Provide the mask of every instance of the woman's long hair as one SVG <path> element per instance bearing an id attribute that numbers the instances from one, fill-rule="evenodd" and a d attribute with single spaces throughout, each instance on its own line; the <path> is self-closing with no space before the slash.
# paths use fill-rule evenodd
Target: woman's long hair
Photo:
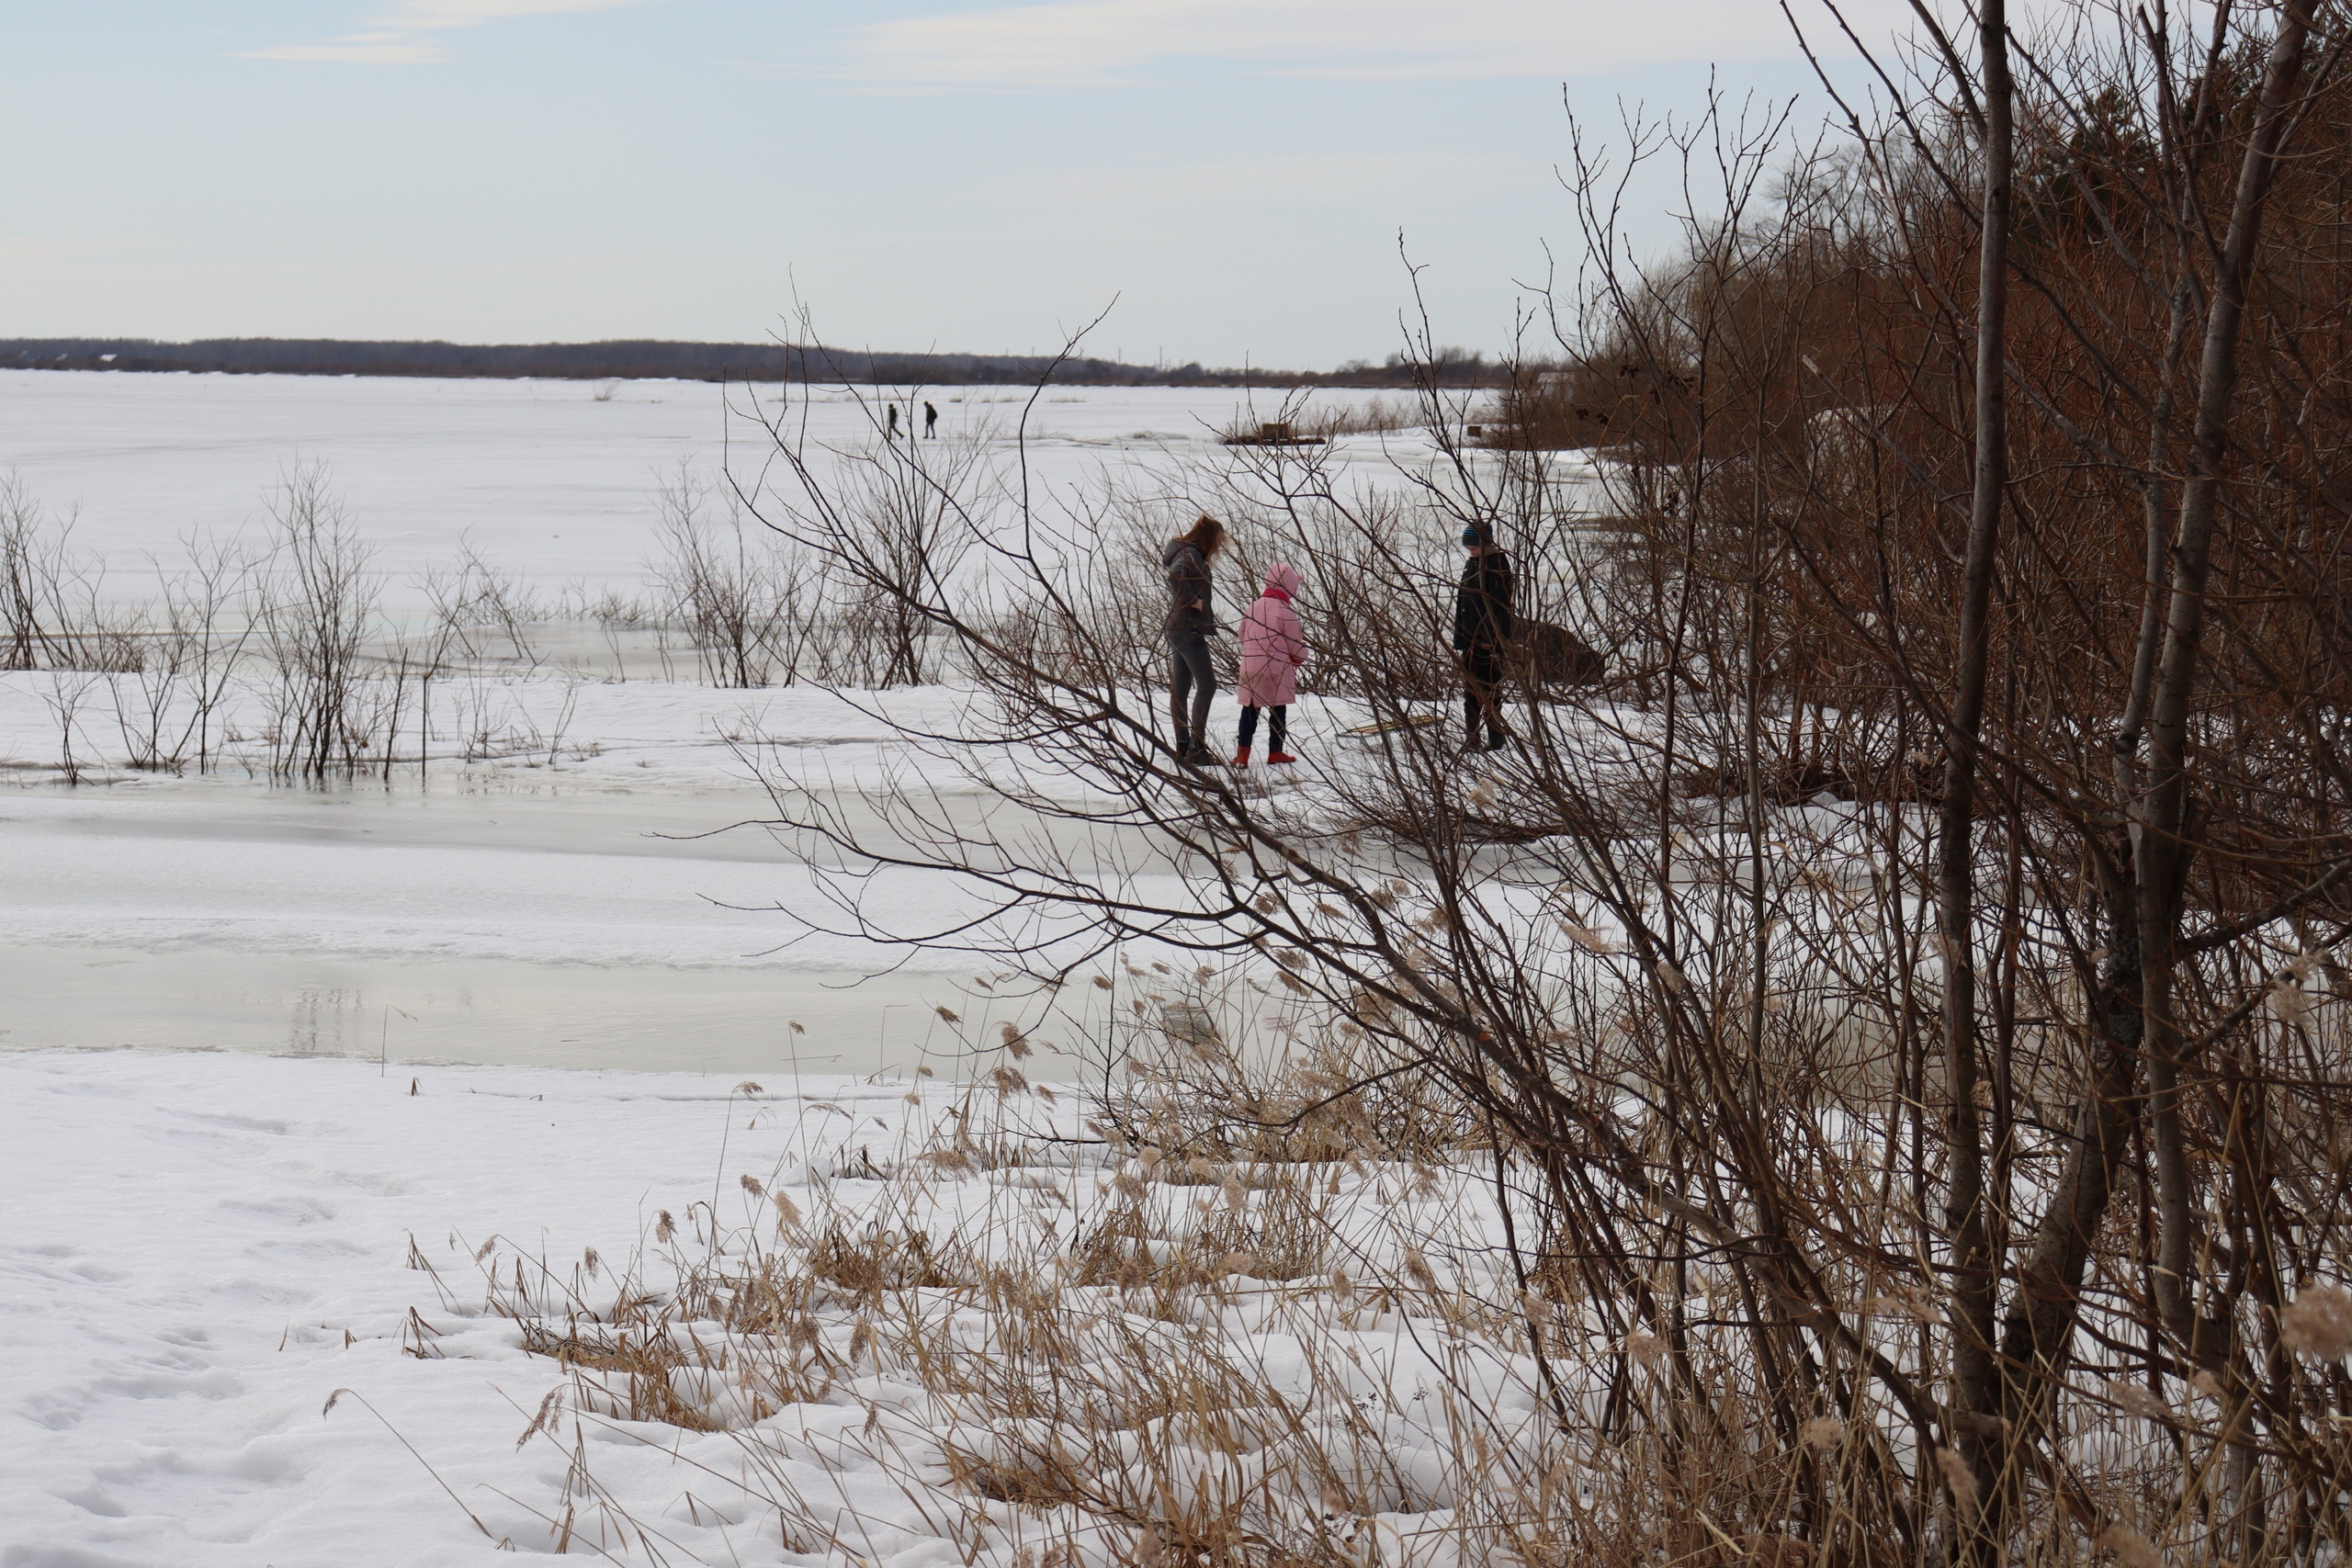
<path id="1" fill-rule="evenodd" d="M 1226 531 L 1221 522 L 1210 515 L 1203 513 L 1188 531 L 1178 536 L 1178 542 L 1190 544 L 1200 551 L 1204 560 L 1213 558 L 1225 540 Z"/>

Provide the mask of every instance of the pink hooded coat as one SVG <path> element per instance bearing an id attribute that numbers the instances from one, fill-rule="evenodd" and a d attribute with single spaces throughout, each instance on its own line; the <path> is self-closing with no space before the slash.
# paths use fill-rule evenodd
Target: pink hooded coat
<path id="1" fill-rule="evenodd" d="M 1295 699 L 1295 677 L 1307 654 L 1301 624 L 1287 599 L 1301 587 L 1302 576 L 1288 565 L 1275 565 L 1268 574 L 1265 594 L 1251 604 L 1241 618 L 1238 698 L 1242 706 L 1285 706 Z"/>

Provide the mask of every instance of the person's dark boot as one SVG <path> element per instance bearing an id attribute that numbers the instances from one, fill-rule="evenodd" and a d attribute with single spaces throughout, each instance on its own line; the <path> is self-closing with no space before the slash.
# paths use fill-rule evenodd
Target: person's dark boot
<path id="1" fill-rule="evenodd" d="M 1511 739 L 1507 732 L 1499 730 L 1489 730 L 1485 746 L 1485 750 L 1490 751 L 1500 750 L 1507 746 Z"/>

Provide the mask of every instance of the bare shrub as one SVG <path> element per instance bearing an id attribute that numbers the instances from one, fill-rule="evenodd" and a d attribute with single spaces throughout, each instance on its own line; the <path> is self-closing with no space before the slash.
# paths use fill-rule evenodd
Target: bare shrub
<path id="1" fill-rule="evenodd" d="M 141 661 L 137 613 L 109 604 L 105 592 L 105 561 L 74 551 L 71 540 L 74 518 L 51 516 L 15 475 L 0 476 L 0 612 L 5 612 L 5 669 L 98 671 L 135 669 Z"/>
<path id="2" fill-rule="evenodd" d="M 1425 416 L 1417 400 L 1379 395 L 1356 402 L 1316 399 L 1310 394 L 1295 394 L 1283 398 L 1271 412 L 1247 406 L 1216 432 L 1219 444 L 1231 447 L 1289 443 L 1303 445 L 1322 444 L 1344 435 L 1398 433 L 1417 427 Z"/>
<path id="3" fill-rule="evenodd" d="M 984 422 L 945 439 L 869 442 L 834 454 L 847 470 L 833 489 L 842 525 L 859 541 L 855 550 L 826 552 L 825 610 L 830 635 L 824 665 L 828 681 L 866 688 L 933 683 L 945 674 L 954 642 L 920 607 L 960 577 L 967 558 L 985 542 L 970 524 L 992 502 L 993 470 L 986 454 L 992 433 Z"/>
<path id="4" fill-rule="evenodd" d="M 486 561 L 469 541 L 463 541 L 453 565 L 427 567 L 419 582 L 435 620 L 429 638 L 430 664 L 436 668 L 454 659 L 476 665 L 492 660 L 529 672 L 543 661 L 532 630 L 550 614 L 513 574 Z"/>
<path id="5" fill-rule="evenodd" d="M 117 726 L 130 768 L 179 773 L 192 763 L 199 773 L 209 771 L 216 760 L 223 720 L 239 669 L 254 636 L 257 561 L 241 541 L 190 536 L 184 541 L 187 566 L 175 569 L 151 556 L 150 564 L 161 586 L 161 604 L 142 616 L 138 639 L 142 655 L 132 671 L 109 672 L 107 679 Z"/>
<path id="6" fill-rule="evenodd" d="M 706 679 L 717 686 L 741 688 L 789 683 L 808 674 L 820 584 L 815 565 L 805 554 L 755 525 L 747 528 L 745 516 L 732 494 L 718 498 L 718 487 L 683 464 L 660 490 L 658 533 L 662 552 L 650 570 L 667 605 L 667 617 L 684 631 Z"/>
<path id="7" fill-rule="evenodd" d="M 264 648 L 277 679 L 272 694 L 270 771 L 281 776 L 316 782 L 359 768 L 377 736 L 363 675 L 362 650 L 379 629 L 375 612 L 381 581 L 369 566 L 371 552 L 354 530 L 322 466 L 303 465 L 288 472 L 268 504 L 276 535 L 256 616 Z"/>
<path id="8" fill-rule="evenodd" d="M 90 692 L 99 678 L 90 673 L 64 671 L 49 672 L 41 689 L 42 699 L 58 728 L 60 742 L 60 770 L 68 784 L 78 786 L 84 780 L 85 759 L 76 753 L 75 746 L 81 736 L 82 714 Z"/>

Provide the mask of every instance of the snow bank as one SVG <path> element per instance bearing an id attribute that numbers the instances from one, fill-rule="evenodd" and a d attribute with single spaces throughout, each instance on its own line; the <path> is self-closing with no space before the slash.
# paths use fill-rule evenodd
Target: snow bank
<path id="1" fill-rule="evenodd" d="M 1054 1298 L 1055 1380 L 1092 1370 L 1139 1402 L 1130 1413 L 1041 1425 L 1010 1413 L 992 1377 L 1040 1378 L 1041 1319 L 1016 1300 L 1082 1266 L 1107 1214 L 1135 1216 L 1133 1165 L 1054 1158 L 1041 1134 L 1085 1137 L 1076 1100 L 839 1078 L 771 1081 L 467 1067 L 391 1071 L 345 1062 L 119 1051 L 0 1055 L 0 1168 L 17 1205 L 0 1247 L 0 1294 L 13 1350 L 0 1364 L 0 1561 L 12 1566 L 490 1563 L 498 1551 L 603 1550 L 681 1562 L 761 1563 L 865 1560 L 904 1567 L 946 1561 L 1012 1563 L 1055 1543 L 1102 1562 L 1135 1537 L 1061 1496 L 1020 1497 L 1057 1444 L 1091 1457 L 1079 1494 L 1127 1498 L 1136 1524 L 1184 1506 L 1335 1532 L 1381 1562 L 1453 1562 L 1451 1518 L 1465 1504 L 1458 1419 L 1476 1426 L 1489 1466 L 1526 1439 L 1534 1402 L 1529 1364 L 1448 1314 L 1408 1319 L 1393 1303 L 1237 1256 L 1166 1304 L 1097 1273 Z M 651 1420 L 629 1378 L 526 1350 L 610 1340 L 634 1293 L 752 1265 L 764 1245 L 803 1260 L 777 1273 L 806 1314 L 752 1336 L 712 1297 L 674 1332 L 703 1350 L 665 1385 L 685 1418 Z M 1469 1184 L 1331 1169 L 1324 1198 L 1342 1236 L 1409 1214 L 1479 1248 L 1492 1227 Z M 1166 1188 L 1169 1247 L 1273 1196 L 1216 1182 Z M 934 1290 L 924 1254 L 871 1245 L 878 1225 L 962 1236 Z M 825 1247 L 922 1268 L 854 1291 Z M 829 1369 L 779 1407 L 776 1355 Z M 1227 1388 L 1230 1406 L 1170 1409 L 1167 1390 Z M 1344 1493 L 1364 1501 L 1361 1517 L 1326 1518 Z M 987 1106 L 999 1135 L 970 1136 Z"/>

